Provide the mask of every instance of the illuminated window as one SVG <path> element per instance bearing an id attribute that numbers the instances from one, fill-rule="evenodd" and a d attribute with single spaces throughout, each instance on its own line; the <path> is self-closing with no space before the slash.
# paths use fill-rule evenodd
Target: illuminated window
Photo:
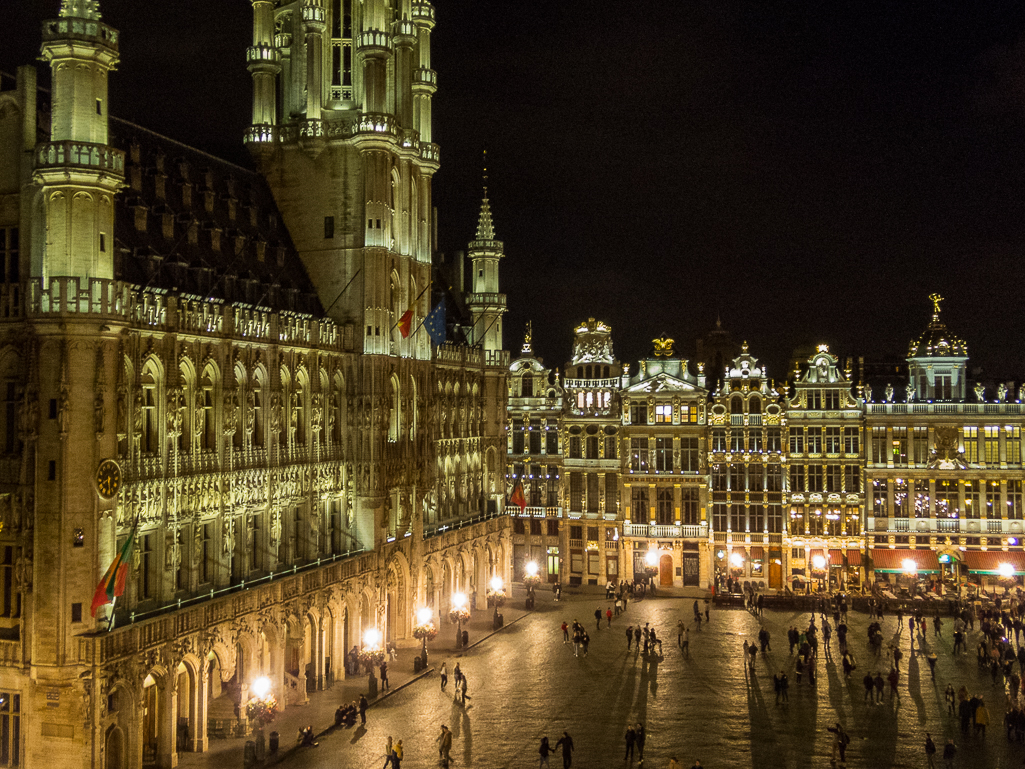
<path id="1" fill-rule="evenodd" d="M 928 446 L 928 427 L 914 427 L 912 430 L 912 444 L 913 460 L 915 464 L 919 466 L 927 464 L 929 455 Z"/>
<path id="2" fill-rule="evenodd" d="M 896 466 L 906 466 L 908 458 L 908 449 L 907 428 L 902 426 L 892 428 L 892 434 L 891 447 L 893 464 Z"/>
<path id="3" fill-rule="evenodd" d="M 807 448 L 809 454 L 822 454 L 822 428 L 818 427 L 809 427 L 807 433 Z"/>
<path id="4" fill-rule="evenodd" d="M 725 452 L 727 446 L 726 431 L 721 429 L 712 430 L 712 452 Z"/>
<path id="5" fill-rule="evenodd" d="M 1016 465 L 1021 464 L 1021 428 L 1018 426 L 1007 426 L 1005 429 L 1005 455 L 1007 463 Z"/>
<path id="6" fill-rule="evenodd" d="M 980 481 L 976 480 L 967 480 L 963 482 L 964 504 L 964 517 L 970 519 L 978 519 L 981 517 L 980 494 Z"/>
<path id="7" fill-rule="evenodd" d="M 978 450 L 979 446 L 978 433 L 978 427 L 974 426 L 965 426 L 963 429 L 963 441 L 965 461 L 973 464 L 978 463 Z"/>
<path id="8" fill-rule="evenodd" d="M 672 408 L 671 404 L 655 404 L 655 423 L 672 423 Z"/>
<path id="9" fill-rule="evenodd" d="M 1000 460 L 999 455 L 999 426 L 984 426 L 983 461 L 988 465 L 995 464 L 999 464 Z"/>
<path id="10" fill-rule="evenodd" d="M 841 450 L 841 429 L 838 427 L 827 427 L 825 430 L 825 451 L 829 454 L 839 454 Z"/>
<path id="11" fill-rule="evenodd" d="M 657 472 L 673 472 L 673 464 L 672 438 L 664 437 L 659 437 L 655 439 L 655 468 Z"/>
<path id="12" fill-rule="evenodd" d="M 849 428 L 844 428 L 844 453 L 848 455 L 858 455 L 860 451 L 858 427 Z"/>
<path id="13" fill-rule="evenodd" d="M 805 489 L 805 467 L 802 465 L 791 465 L 789 471 L 789 490 L 793 493 L 804 493 Z"/>
<path id="14" fill-rule="evenodd" d="M 1019 479 L 1006 481 L 1007 491 L 1007 518 L 1014 520 L 1021 520 L 1023 516 L 1023 481 Z"/>
<path id="15" fill-rule="evenodd" d="M 822 492 L 824 489 L 824 468 L 820 465 L 810 465 L 808 468 L 808 492 Z"/>
<path id="16" fill-rule="evenodd" d="M 631 470 L 635 472 L 647 472 L 648 466 L 648 438 L 632 438 L 630 442 L 630 446 L 631 455 L 630 459 L 631 463 Z"/>
<path id="17" fill-rule="evenodd" d="M 791 454 L 804 454 L 804 436 L 801 428 L 793 428 L 790 433 L 789 440 Z"/>

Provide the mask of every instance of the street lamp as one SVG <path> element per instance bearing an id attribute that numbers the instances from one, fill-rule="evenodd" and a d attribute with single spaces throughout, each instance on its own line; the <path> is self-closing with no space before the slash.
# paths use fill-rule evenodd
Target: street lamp
<path id="1" fill-rule="evenodd" d="M 428 658 L 426 644 L 428 640 L 432 640 L 437 636 L 438 631 L 433 621 L 433 611 L 427 607 L 422 607 L 416 611 L 416 624 L 413 630 L 414 638 L 422 640 L 422 650 L 420 658 L 420 669 L 426 669 Z"/>
<path id="2" fill-rule="evenodd" d="M 374 668 L 384 660 L 385 653 L 381 645 L 383 634 L 375 627 L 365 631 L 363 638 L 363 645 L 358 654 L 358 659 L 368 667 L 368 686 L 371 696 L 376 695 L 377 687 L 377 680 L 374 674 Z"/>
<path id="3" fill-rule="evenodd" d="M 506 599 L 506 594 L 504 588 L 504 580 L 499 576 L 495 574 L 490 581 L 489 589 L 486 594 L 488 604 L 494 606 L 493 624 L 495 628 L 499 627 L 499 614 L 498 610 L 504 603 Z"/>
<path id="4" fill-rule="evenodd" d="M 526 609 L 533 609 L 535 599 L 534 592 L 535 588 L 540 584 L 542 580 L 539 574 L 539 567 L 536 562 L 530 561 L 525 566 L 525 573 L 523 582 L 527 590 Z"/>
<path id="5" fill-rule="evenodd" d="M 646 552 L 644 560 L 645 562 L 645 572 L 653 591 L 654 587 L 653 577 L 659 573 L 658 564 L 658 553 L 653 547 Z"/>
<path id="6" fill-rule="evenodd" d="M 449 614 L 450 621 L 457 625 L 456 648 L 462 647 L 462 631 L 461 627 L 462 623 L 469 620 L 471 615 L 467 600 L 467 596 L 464 593 L 459 592 L 452 594 L 452 605 Z"/>
<path id="7" fill-rule="evenodd" d="M 822 554 L 817 554 L 812 557 L 812 565 L 813 573 L 816 573 L 823 582 L 822 588 L 825 589 L 825 581 L 826 559 Z"/>
<path id="8" fill-rule="evenodd" d="M 257 730 L 257 747 L 261 755 L 264 749 L 263 728 L 274 720 L 278 712 L 278 705 L 275 698 L 271 694 L 271 682 L 269 678 L 262 676 L 253 681 L 250 690 L 253 695 L 246 704 L 246 716 L 249 722 L 256 724 Z"/>

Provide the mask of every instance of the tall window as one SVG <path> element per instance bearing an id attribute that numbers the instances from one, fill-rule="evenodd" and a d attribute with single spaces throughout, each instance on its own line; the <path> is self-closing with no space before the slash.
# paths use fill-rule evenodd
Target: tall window
<path id="1" fill-rule="evenodd" d="M 198 426 L 202 450 L 212 450 L 216 448 L 216 430 L 214 404 L 214 384 L 208 372 L 203 377 L 199 392 L 197 394 L 197 406 L 200 412 L 200 417 L 202 424 Z"/>
<path id="2" fill-rule="evenodd" d="M 673 487 L 658 487 L 656 490 L 656 519 L 659 524 L 668 525 L 674 523 Z"/>
<path id="3" fill-rule="evenodd" d="M 912 506 L 912 500 L 909 499 L 909 492 L 908 481 L 904 479 L 895 479 L 893 483 L 893 495 L 894 517 L 905 518 L 910 517 L 909 513 Z M 926 505 L 926 513 L 929 509 Z"/>
<path id="4" fill-rule="evenodd" d="M 605 437 L 605 459 L 617 459 L 617 439 L 614 437 Z"/>
<path id="5" fill-rule="evenodd" d="M 934 400 L 950 400 L 952 397 L 952 387 L 951 376 L 947 375 L 936 375 L 935 380 Z"/>
<path id="6" fill-rule="evenodd" d="M 648 491 L 647 487 L 632 486 L 631 491 L 631 513 L 633 521 L 642 523 L 649 521 Z"/>
<path id="7" fill-rule="evenodd" d="M 861 492 L 860 475 L 860 466 L 856 465 L 844 465 L 844 491 L 849 494 Z"/>
<path id="8" fill-rule="evenodd" d="M 827 427 L 825 430 L 825 451 L 829 454 L 839 454 L 841 451 L 841 431 L 840 427 Z"/>
<path id="9" fill-rule="evenodd" d="M 809 454 L 822 454 L 822 428 L 818 427 L 809 427 L 807 431 L 807 448 Z"/>
<path id="10" fill-rule="evenodd" d="M 713 529 L 716 531 L 727 531 L 728 518 L 727 514 L 728 506 L 722 502 L 713 503 L 712 509 L 713 517 Z"/>
<path id="11" fill-rule="evenodd" d="M 731 531 L 739 532 L 747 530 L 747 525 L 745 511 L 745 506 L 742 504 L 732 504 L 730 507 L 730 527 Z"/>
<path id="12" fill-rule="evenodd" d="M 781 504 L 775 503 L 770 503 L 767 507 L 767 528 L 770 533 L 782 533 L 783 529 L 783 508 Z"/>
<path id="13" fill-rule="evenodd" d="M 0 228 L 0 267 L 4 271 L 0 277 L 4 283 L 18 283 L 20 279 L 19 274 L 19 230 L 16 226 L 8 228 Z"/>
<path id="14" fill-rule="evenodd" d="M 860 453 L 859 432 L 857 427 L 848 427 L 844 429 L 844 454 L 855 456 Z"/>
<path id="15" fill-rule="evenodd" d="M 726 431 L 722 429 L 714 429 L 712 432 L 712 452 L 725 452 L 727 448 Z"/>
<path id="16" fill-rule="evenodd" d="M 977 519 L 981 517 L 980 493 L 980 481 L 976 480 L 967 480 L 963 481 L 964 501 L 964 517 L 968 519 Z"/>
<path id="17" fill-rule="evenodd" d="M 157 408 L 157 383 L 152 373 L 147 369 L 143 374 L 141 383 L 142 393 L 142 420 L 140 441 L 142 454 L 155 454 L 159 452 L 159 424 Z"/>
<path id="18" fill-rule="evenodd" d="M 984 426 L 984 454 L 983 461 L 988 465 L 996 465 L 1000 463 L 999 452 L 999 433 L 1000 431 L 998 426 Z"/>
<path id="19" fill-rule="evenodd" d="M 685 525 L 698 525 L 700 521 L 699 489 L 691 487 L 685 487 L 682 489 L 681 510 L 681 522 Z"/>
<path id="20" fill-rule="evenodd" d="M 979 454 L 978 427 L 974 426 L 965 426 L 963 429 L 963 440 L 965 461 L 972 464 L 978 463 L 979 459 Z"/>
<path id="21" fill-rule="evenodd" d="M 631 423 L 635 425 L 647 424 L 647 405 L 642 403 L 632 403 L 630 407 Z"/>
<path id="22" fill-rule="evenodd" d="M 841 408 L 841 395 L 839 390 L 832 389 L 823 391 L 824 401 L 824 408 L 827 410 L 837 410 Z"/>
<path id="23" fill-rule="evenodd" d="M 872 453 L 871 462 L 886 465 L 889 453 L 886 443 L 886 428 L 881 426 L 877 427 L 872 427 L 871 434 L 871 445 Z"/>
<path id="24" fill-rule="evenodd" d="M 874 478 L 872 482 L 873 487 L 872 491 L 873 505 L 873 512 L 875 517 L 888 517 L 890 512 L 887 493 L 888 489 L 886 479 L 880 478 Z"/>
<path id="25" fill-rule="evenodd" d="M 782 492 L 782 467 L 778 464 L 769 464 L 767 468 L 766 478 L 767 482 L 766 489 L 770 494 L 775 493 Z"/>
<path id="26" fill-rule="evenodd" d="M 1007 426 L 1005 429 L 1005 441 L 1006 463 L 1016 465 L 1021 464 L 1021 428 L 1018 426 Z"/>
<path id="27" fill-rule="evenodd" d="M 928 442 L 928 428 L 923 426 L 917 426 L 912 428 L 912 444 L 913 460 L 916 466 L 921 466 L 927 464 L 929 459 Z"/>
<path id="28" fill-rule="evenodd" d="M 766 452 L 781 452 L 781 429 L 776 427 L 769 427 L 766 431 Z"/>
<path id="29" fill-rule="evenodd" d="M 672 421 L 672 408 L 671 404 L 655 404 L 655 422 L 660 424 L 671 423 Z"/>
<path id="30" fill-rule="evenodd" d="M 1014 520 L 1021 520 L 1023 516 L 1023 481 L 1019 479 L 1006 481 L 1007 505 L 1007 518 Z"/>
<path id="31" fill-rule="evenodd" d="M 157 576 L 155 570 L 155 555 L 153 549 L 154 535 L 150 533 L 141 535 L 140 550 L 141 558 L 139 580 L 139 597 L 144 600 L 155 597 Z"/>
<path id="32" fill-rule="evenodd" d="M 752 428 L 749 434 L 749 450 L 753 453 L 760 453 L 763 449 L 763 435 L 761 430 L 757 428 Z"/>
<path id="33" fill-rule="evenodd" d="M 807 390 L 807 408 L 811 410 L 820 410 L 822 407 L 821 391 L 817 390 Z"/>
<path id="34" fill-rule="evenodd" d="M 808 465 L 808 492 L 824 492 L 824 468 L 820 465 Z"/>
<path id="35" fill-rule="evenodd" d="M 17 383 L 13 381 L 4 382 L 4 426 L 3 445 L 5 454 L 12 454 L 16 452 L 18 446 L 17 439 L 17 427 L 18 393 Z"/>
<path id="36" fill-rule="evenodd" d="M 582 474 L 579 472 L 570 472 L 570 510 L 576 512 L 582 511 L 582 501 L 583 485 Z"/>
<path id="37" fill-rule="evenodd" d="M 532 419 L 530 423 L 529 440 L 529 453 L 536 455 L 541 453 L 542 434 L 541 419 Z"/>
<path id="38" fill-rule="evenodd" d="M 680 440 L 681 451 L 680 456 L 681 463 L 680 472 L 698 472 L 700 464 L 699 449 L 699 439 L 695 437 L 682 437 Z"/>
<path id="39" fill-rule="evenodd" d="M 789 469 L 789 489 L 791 493 L 805 493 L 805 466 L 801 465 L 791 465 Z"/>
<path id="40" fill-rule="evenodd" d="M 529 505 L 537 507 L 542 505 L 542 488 L 544 481 L 544 477 L 546 468 L 543 465 L 531 465 L 530 476 Z"/>
<path id="41" fill-rule="evenodd" d="M 895 426 L 892 430 L 891 448 L 892 454 L 892 461 L 895 466 L 906 466 L 908 458 L 908 445 L 907 428 L 903 426 Z"/>
<path id="42" fill-rule="evenodd" d="M 582 458 L 582 441 L 580 436 L 571 436 L 569 443 L 569 458 L 574 459 L 578 459 Z"/>
<path id="43" fill-rule="evenodd" d="M 910 483 L 913 489 L 912 502 L 914 509 L 916 518 L 928 518 L 933 517 L 935 508 L 930 490 L 930 482 L 927 480 L 916 480 Z M 939 512 L 937 507 L 936 512 Z"/>
<path id="44" fill-rule="evenodd" d="M 212 559 L 213 554 L 212 533 L 212 525 L 207 523 L 205 524 L 199 524 L 201 527 L 200 538 L 199 583 L 204 584 L 212 581 L 213 568 Z"/>
<path id="45" fill-rule="evenodd" d="M 587 473 L 587 511 L 593 513 L 599 512 L 600 493 L 599 492 L 599 475 L 596 473 Z"/>
<path id="46" fill-rule="evenodd" d="M 599 438 L 596 436 L 588 436 L 586 439 L 586 459 L 598 459 L 599 449 Z"/>
<path id="47" fill-rule="evenodd" d="M 631 438 L 631 464 L 630 466 L 632 471 L 646 473 L 648 470 L 648 438 Z"/>
<path id="48" fill-rule="evenodd" d="M 614 514 L 618 512 L 618 505 L 619 497 L 618 482 L 616 473 L 605 473 L 605 511 Z"/>
<path id="49" fill-rule="evenodd" d="M 655 439 L 655 463 L 657 472 L 673 472 L 673 464 L 672 438 L 664 437 L 659 437 Z"/>
<path id="50" fill-rule="evenodd" d="M 558 430 L 553 426 L 546 429 L 545 438 L 545 452 L 550 455 L 556 455 L 559 453 L 558 440 Z"/>
<path id="51" fill-rule="evenodd" d="M 730 450 L 734 453 L 743 453 L 745 448 L 744 445 L 744 430 L 738 427 L 731 430 L 730 439 Z"/>
<path id="52" fill-rule="evenodd" d="M 760 494 L 764 489 L 764 467 L 759 463 L 754 462 L 748 465 L 748 487 L 754 499 L 754 494 Z"/>
<path id="53" fill-rule="evenodd" d="M 950 479 L 936 480 L 935 506 L 936 508 L 936 516 L 939 518 L 957 518 L 960 514 L 959 493 L 958 495 L 957 481 Z"/>
<path id="54" fill-rule="evenodd" d="M 789 438 L 790 450 L 790 454 L 804 454 L 804 438 L 803 431 L 799 426 L 791 429 Z"/>
<path id="55" fill-rule="evenodd" d="M 0 693 L 0 766 L 20 766 L 20 716 L 20 693 L 4 691 Z"/>
<path id="56" fill-rule="evenodd" d="M 841 493 L 842 466 L 833 464 L 826 467 L 826 491 L 829 493 Z"/>
<path id="57" fill-rule="evenodd" d="M 992 519 L 1001 517 L 1002 512 L 1000 508 L 1001 496 L 1000 485 L 999 481 L 992 480 L 984 482 L 985 492 L 985 512 L 986 518 Z"/>
<path id="58" fill-rule="evenodd" d="M 559 503 L 558 499 L 559 479 L 558 470 L 555 466 L 549 469 L 546 487 L 546 505 L 549 507 L 558 507 Z"/>

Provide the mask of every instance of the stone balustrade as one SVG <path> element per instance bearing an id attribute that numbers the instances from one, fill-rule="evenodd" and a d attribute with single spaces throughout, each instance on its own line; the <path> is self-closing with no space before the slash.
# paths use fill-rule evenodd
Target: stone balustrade
<path id="1" fill-rule="evenodd" d="M 123 178 L 125 162 L 125 152 L 106 145 L 68 140 L 42 143 L 36 148 L 35 164 L 36 170 L 78 168 L 91 170 L 98 169 Z"/>

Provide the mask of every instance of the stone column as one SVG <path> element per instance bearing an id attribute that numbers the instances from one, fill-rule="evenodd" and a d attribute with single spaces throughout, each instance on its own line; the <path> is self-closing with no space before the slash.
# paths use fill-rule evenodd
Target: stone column
<path id="1" fill-rule="evenodd" d="M 208 660 L 202 658 L 198 669 L 195 686 L 193 687 L 194 707 L 192 711 L 194 715 L 189 744 L 190 751 L 199 753 L 208 751 L 207 714 L 209 694 L 209 675 L 210 669 Z"/>
<path id="2" fill-rule="evenodd" d="M 178 756 L 176 748 L 177 722 L 177 690 L 176 679 L 172 672 L 165 675 L 163 683 L 159 690 L 159 698 L 157 728 L 157 762 L 159 769 L 174 769 L 178 764 Z"/>

